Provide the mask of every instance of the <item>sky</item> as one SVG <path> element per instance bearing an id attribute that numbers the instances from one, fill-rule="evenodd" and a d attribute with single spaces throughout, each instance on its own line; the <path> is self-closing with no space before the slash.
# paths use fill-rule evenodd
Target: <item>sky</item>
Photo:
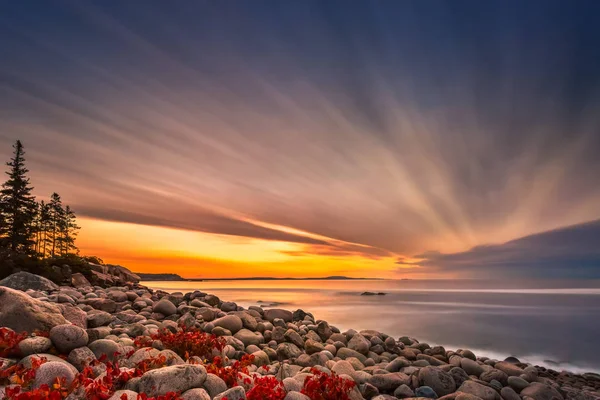
<path id="1" fill-rule="evenodd" d="M 387 278 L 600 278 L 600 25 L 596 24 L 600 9 L 598 1 L 278 1 L 160 1 L 21 0 L 0 2 L 0 158 L 9 159 L 13 140 L 22 140 L 35 193 L 42 200 L 55 191 L 76 211 L 82 229 L 78 241 L 82 254 L 92 254 L 139 272 L 174 272 L 186 277 L 315 276 L 339 275 Z"/>

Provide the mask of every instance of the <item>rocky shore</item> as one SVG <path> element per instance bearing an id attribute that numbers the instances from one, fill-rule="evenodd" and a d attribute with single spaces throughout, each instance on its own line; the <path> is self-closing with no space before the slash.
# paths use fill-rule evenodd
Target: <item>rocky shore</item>
<path id="1" fill-rule="evenodd" d="M 68 398 L 121 399 L 198 399 L 202 400 L 275 399 L 298 400 L 439 398 L 446 400 L 585 400 L 600 399 L 600 374 L 574 374 L 523 363 L 512 356 L 504 361 L 478 357 L 468 349 L 450 350 L 440 346 L 433 347 L 410 337 L 395 338 L 374 330 L 344 332 L 302 310 L 291 311 L 277 308 L 242 307 L 201 291 L 171 294 L 131 283 L 105 288 L 90 285 L 78 277 L 73 282 L 76 286 L 58 286 L 37 275 L 18 275 L 0 281 L 0 323 L 0 399 Z"/>

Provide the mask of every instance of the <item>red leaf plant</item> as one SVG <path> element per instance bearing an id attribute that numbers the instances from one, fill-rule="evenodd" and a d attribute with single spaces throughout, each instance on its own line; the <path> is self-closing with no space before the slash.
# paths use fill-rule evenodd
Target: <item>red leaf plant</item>
<path id="1" fill-rule="evenodd" d="M 166 329 L 163 329 L 149 337 L 138 337 L 134 342 L 137 347 L 150 347 L 153 341 L 160 341 L 166 349 L 170 349 L 183 358 L 187 360 L 194 356 L 206 360 L 211 361 L 213 350 L 222 351 L 226 344 L 225 339 L 214 335 L 208 334 L 196 329 L 190 329 L 183 327 L 174 333 Z"/>
<path id="2" fill-rule="evenodd" d="M 283 383 L 272 376 L 265 376 L 263 377 L 258 377 L 254 379 L 254 385 L 246 394 L 247 400 L 284 400 L 286 393 Z"/>
<path id="3" fill-rule="evenodd" d="M 24 339 L 28 337 L 28 333 L 17 333 L 8 328 L 2 327 L 0 329 L 0 357 L 7 358 L 16 357 L 20 355 L 18 344 Z"/>
<path id="4" fill-rule="evenodd" d="M 313 375 L 306 378 L 304 382 L 304 386 L 300 393 L 307 395 L 312 400 L 349 400 L 349 393 L 356 385 L 353 380 L 345 379 L 333 373 L 329 374 L 312 367 L 311 372 Z"/>

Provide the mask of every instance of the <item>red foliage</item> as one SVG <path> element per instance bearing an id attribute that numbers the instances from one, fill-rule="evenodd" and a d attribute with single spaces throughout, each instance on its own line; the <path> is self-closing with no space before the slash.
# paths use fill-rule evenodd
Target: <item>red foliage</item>
<path id="1" fill-rule="evenodd" d="M 158 333 L 151 335 L 150 340 L 146 337 L 140 337 L 134 341 L 137 347 L 146 347 L 151 345 L 151 342 L 157 340 L 161 342 L 165 348 L 173 351 L 186 360 L 194 356 L 204 359 L 211 359 L 213 350 L 222 351 L 226 344 L 226 340 L 221 337 L 205 333 L 196 329 L 189 329 L 184 328 L 174 333 L 166 329 L 160 330 Z"/>
<path id="2" fill-rule="evenodd" d="M 305 378 L 304 386 L 301 392 L 311 398 L 311 400 L 349 400 L 348 394 L 356 385 L 354 381 L 342 378 L 334 373 L 328 374 L 321 371 L 315 368 L 310 370 L 313 375 L 314 376 Z"/>
<path id="3" fill-rule="evenodd" d="M 272 376 L 265 376 L 263 377 L 254 378 L 254 385 L 246 394 L 247 400 L 284 400 L 286 393 L 283 383 Z"/>
<path id="4" fill-rule="evenodd" d="M 17 357 L 21 354 L 18 348 L 18 344 L 29 335 L 26 333 L 17 333 L 8 328 L 2 327 L 0 330 L 0 357 L 5 358 Z"/>
<path id="5" fill-rule="evenodd" d="M 30 386 L 34 379 L 37 369 L 48 360 L 43 357 L 38 358 L 34 357 L 31 360 L 32 366 L 28 368 L 21 364 L 17 364 L 0 370 L 0 382 L 6 381 L 10 384 L 14 384 L 26 387 Z"/>
<path id="6" fill-rule="evenodd" d="M 233 387 L 238 385 L 237 381 L 240 373 L 248 374 L 248 368 L 254 361 L 254 356 L 245 354 L 240 361 L 234 361 L 230 366 L 225 366 L 222 357 L 215 357 L 212 363 L 206 367 L 207 371 L 218 376 L 225 381 L 228 387 Z"/>

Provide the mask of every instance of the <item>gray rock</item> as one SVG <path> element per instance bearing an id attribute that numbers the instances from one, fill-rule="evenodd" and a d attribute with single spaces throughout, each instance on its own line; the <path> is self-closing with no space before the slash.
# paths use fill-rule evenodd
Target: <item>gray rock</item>
<path id="1" fill-rule="evenodd" d="M 421 386 L 415 389 L 415 396 L 420 397 L 432 399 L 437 399 L 438 397 L 437 393 L 430 387 L 428 386 Z"/>
<path id="2" fill-rule="evenodd" d="M 50 330 L 50 338 L 55 347 L 62 353 L 68 353 L 74 349 L 88 345 L 88 334 L 84 329 L 78 326 L 67 324 L 62 325 L 57 325 Z"/>
<path id="3" fill-rule="evenodd" d="M 224 380 L 214 374 L 208 373 L 205 381 L 203 386 L 206 390 L 211 398 L 213 398 L 219 394 L 227 390 L 227 386 Z"/>
<path id="4" fill-rule="evenodd" d="M 71 350 L 68 356 L 68 362 L 72 364 L 78 371 L 82 371 L 85 367 L 95 360 L 96 360 L 95 354 L 87 347 L 82 347 Z"/>
<path id="5" fill-rule="evenodd" d="M 184 400 L 211 400 L 211 398 L 205 389 L 201 388 L 196 388 L 188 390 L 181 395 L 181 399 Z"/>
<path id="6" fill-rule="evenodd" d="M 51 340 L 48 338 L 40 336 L 37 336 L 24 339 L 18 344 L 19 350 L 23 356 L 27 356 L 32 354 L 41 353 L 45 353 L 51 348 L 52 344 Z"/>
<path id="7" fill-rule="evenodd" d="M 354 357 L 358 359 L 364 364 L 364 362 L 366 362 L 367 357 L 364 355 L 354 350 L 345 347 L 338 349 L 336 356 L 340 358 L 341 359 L 345 359 L 350 357 Z"/>
<path id="8" fill-rule="evenodd" d="M 234 337 L 242 342 L 244 346 L 264 344 L 264 339 L 263 335 L 258 332 L 253 332 L 249 330 L 244 328 L 239 330 L 238 332 L 234 334 Z"/>
<path id="9" fill-rule="evenodd" d="M 406 374 L 399 372 L 394 373 L 380 374 L 374 375 L 368 379 L 368 383 L 372 385 L 377 388 L 381 392 L 393 392 L 397 388 L 402 385 L 410 385 L 411 381 L 410 377 Z"/>
<path id="10" fill-rule="evenodd" d="M 389 363 L 386 365 L 385 369 L 390 372 L 397 372 L 401 370 L 401 368 L 407 367 L 411 365 L 409 361 L 402 357 L 397 357 Z"/>
<path id="11" fill-rule="evenodd" d="M 93 352 L 95 356 L 99 359 L 104 356 L 106 356 L 106 360 L 113 361 L 117 359 L 119 355 L 123 353 L 123 349 L 121 345 L 111 340 L 105 339 L 99 339 L 89 344 L 89 349 Z"/>
<path id="12" fill-rule="evenodd" d="M 484 400 L 501 400 L 499 394 L 493 389 L 476 382 L 470 380 L 465 382 L 459 387 L 458 391 L 473 395 L 478 397 Z"/>
<path id="13" fill-rule="evenodd" d="M 51 291 L 60 289 L 57 285 L 48 279 L 38 275 L 23 271 L 21 271 L 10 275 L 0 281 L 0 286 L 2 286 L 17 290 L 24 291 L 30 289 L 40 291 Z"/>
<path id="14" fill-rule="evenodd" d="M 355 334 L 348 343 L 347 347 L 360 353 L 366 355 L 368 354 L 371 342 L 362 335 L 360 334 Z"/>
<path id="15" fill-rule="evenodd" d="M 316 341 L 311 339 L 308 339 L 304 344 L 306 353 L 310 355 L 310 354 L 317 353 L 324 350 L 325 347 L 324 347 L 322 343 Z"/>
<path id="16" fill-rule="evenodd" d="M 276 349 L 277 355 L 280 359 L 293 359 L 298 357 L 304 352 L 292 343 L 280 343 Z"/>
<path id="17" fill-rule="evenodd" d="M 432 388 L 438 396 L 444 396 L 453 392 L 456 390 L 456 385 L 452 376 L 448 373 L 438 368 L 432 367 L 425 367 L 420 370 L 418 375 L 419 381 L 423 386 L 428 386 Z"/>
<path id="18" fill-rule="evenodd" d="M 457 367 L 453 367 L 449 372 L 449 373 L 453 378 L 457 387 L 461 385 L 465 381 L 469 380 L 470 379 L 466 372 L 461 368 Z"/>
<path id="19" fill-rule="evenodd" d="M 404 384 L 398 387 L 393 393 L 395 397 L 399 399 L 410 398 L 415 396 L 415 393 L 408 385 Z"/>
<path id="20" fill-rule="evenodd" d="M 509 376 L 518 376 L 524 373 L 523 369 L 509 362 L 503 361 L 499 362 L 497 362 L 494 366 L 495 368 L 504 372 Z"/>
<path id="21" fill-rule="evenodd" d="M 510 376 L 507 380 L 508 385 L 518 393 L 519 393 L 529 385 L 529 382 L 528 382 L 524 379 L 520 377 L 514 376 Z"/>
<path id="22" fill-rule="evenodd" d="M 500 370 L 493 368 L 482 373 L 479 378 L 484 381 L 486 382 L 490 382 L 493 380 L 495 380 L 499 382 L 503 385 L 507 385 L 508 376 L 506 373 Z"/>
<path id="23" fill-rule="evenodd" d="M 153 306 L 153 311 L 157 313 L 159 313 L 166 316 L 169 316 L 176 313 L 177 311 L 176 305 L 172 303 L 172 302 L 165 298 L 164 298 L 156 302 Z"/>
<path id="24" fill-rule="evenodd" d="M 460 366 L 468 375 L 472 375 L 478 377 L 484 372 L 484 370 L 482 366 L 475 361 L 468 358 L 461 358 L 460 361 Z"/>
<path id="25" fill-rule="evenodd" d="M 502 399 L 507 400 L 521 400 L 520 396 L 511 387 L 503 387 L 500 392 Z"/>
<path id="26" fill-rule="evenodd" d="M 75 306 L 68 304 L 60 304 L 57 306 L 61 309 L 61 313 L 66 320 L 79 327 L 85 329 L 88 327 L 87 322 L 87 316 L 86 312 Z"/>
<path id="27" fill-rule="evenodd" d="M 316 332 L 322 341 L 326 341 L 333 333 L 332 329 L 326 321 L 320 321 L 318 325 L 317 326 Z"/>
<path id="28" fill-rule="evenodd" d="M 535 400 L 552 400 L 554 399 L 563 400 L 563 396 L 554 388 L 548 385 L 541 383 L 533 382 L 520 392 L 520 395 L 522 398 L 529 397 Z"/>
<path id="29" fill-rule="evenodd" d="M 168 392 L 184 392 L 190 389 L 201 387 L 205 382 L 207 375 L 206 370 L 203 366 L 186 364 L 187 365 L 175 365 L 149 371 L 143 374 L 138 384 L 140 392 L 148 394 L 150 396 L 164 395 Z"/>
<path id="30" fill-rule="evenodd" d="M 54 326 L 68 323 L 62 315 L 60 308 L 54 304 L 38 300 L 33 298 L 21 291 L 5 287 L 0 287 L 0 303 L 2 306 L 0 309 L 0 326 L 7 327 L 17 332 L 49 331 Z"/>
<path id="31" fill-rule="evenodd" d="M 297 391 L 290 391 L 292 392 L 288 392 L 285 397 L 284 400 L 310 400 L 310 397 L 301 393 Z"/>
<path id="32" fill-rule="evenodd" d="M 245 400 L 246 398 L 246 394 L 244 388 L 240 386 L 239 386 L 226 390 L 225 392 L 218 394 L 220 395 L 215 396 L 213 400 Z"/>
<path id="33" fill-rule="evenodd" d="M 270 309 L 264 310 L 264 316 L 263 314 L 264 319 L 270 321 L 268 322 L 272 322 L 277 318 L 281 319 L 285 322 L 292 322 L 293 318 L 293 314 L 290 311 L 282 309 L 278 309 L 274 308 L 275 309 Z"/>
<path id="34" fill-rule="evenodd" d="M 215 327 L 220 327 L 229 331 L 233 334 L 237 333 L 239 331 L 243 328 L 243 323 L 240 317 L 233 315 L 226 315 L 226 316 L 213 320 L 212 323 Z"/>
<path id="35" fill-rule="evenodd" d="M 260 351 L 253 352 L 252 355 L 254 358 L 253 364 L 257 366 L 258 367 L 262 366 L 269 365 L 270 361 L 269 357 L 265 351 L 259 350 Z"/>
<path id="36" fill-rule="evenodd" d="M 34 387 L 37 388 L 45 384 L 51 386 L 55 382 L 57 378 L 65 378 L 67 387 L 71 383 L 75 377 L 74 369 L 68 367 L 65 362 L 50 361 L 41 365 L 37 370 L 35 374 Z"/>
<path id="37" fill-rule="evenodd" d="M 87 287 L 91 286 L 90 282 L 87 279 L 83 274 L 79 273 L 73 273 L 71 279 L 71 284 L 75 287 L 79 288 L 80 287 Z"/>
<path id="38" fill-rule="evenodd" d="M 285 340 L 294 344 L 298 347 L 300 348 L 304 348 L 304 341 L 301 336 L 297 332 L 292 329 L 288 329 L 285 333 L 284 336 Z"/>
<path id="39" fill-rule="evenodd" d="M 87 313 L 87 322 L 89 328 L 94 328 L 104 326 L 109 324 L 112 320 L 112 315 L 107 312 L 99 310 L 92 310 Z"/>

